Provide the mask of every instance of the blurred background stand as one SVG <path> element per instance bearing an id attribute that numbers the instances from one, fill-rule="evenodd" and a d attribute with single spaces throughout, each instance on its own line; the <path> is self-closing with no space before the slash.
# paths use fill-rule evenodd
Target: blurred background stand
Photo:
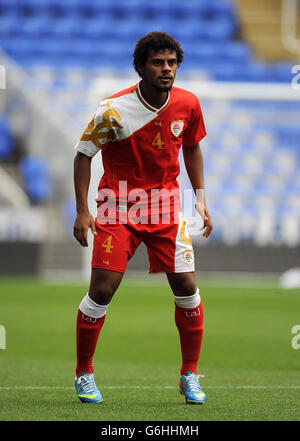
<path id="1" fill-rule="evenodd" d="M 300 64 L 300 6 L 298 0 L 185 0 L 152 0 L 151 4 L 137 0 L 118 1 L 51 0 L 0 0 L 0 65 L 4 67 L 6 89 L 0 89 L 0 275 L 36 275 L 48 278 L 89 281 L 92 237 L 89 233 L 89 247 L 85 250 L 76 242 L 72 234 L 75 211 L 73 172 L 74 147 L 91 116 L 102 99 L 139 81 L 132 65 L 132 55 L 137 39 L 151 30 L 167 31 L 179 40 L 185 52 L 185 60 L 179 69 L 176 84 L 195 93 L 200 99 L 208 134 L 201 144 L 204 156 L 206 197 L 214 222 L 214 230 L 210 240 L 204 240 L 193 226 L 193 217 L 189 219 L 197 261 L 197 269 L 200 276 L 222 277 L 233 273 L 250 277 L 277 277 L 283 272 L 300 266 L 300 98 L 296 66 Z M 89 201 L 90 211 L 96 215 L 97 186 L 102 172 L 100 152 L 93 159 Z M 146 250 L 142 244 L 127 268 L 136 274 L 148 269 Z M 181 169 L 179 180 L 182 191 L 190 188 L 180 155 Z M 183 201 L 185 212 L 190 213 L 190 201 Z"/>

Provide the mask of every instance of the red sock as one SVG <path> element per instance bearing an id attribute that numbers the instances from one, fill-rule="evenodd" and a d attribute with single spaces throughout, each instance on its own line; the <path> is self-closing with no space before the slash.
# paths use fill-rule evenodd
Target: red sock
<path id="1" fill-rule="evenodd" d="M 202 299 L 198 307 L 191 309 L 186 309 L 179 307 L 175 302 L 175 322 L 179 332 L 180 338 L 182 358 L 181 375 L 185 374 L 187 371 L 196 374 L 197 364 L 200 354 L 201 345 L 203 333 L 203 312 Z"/>
<path id="2" fill-rule="evenodd" d="M 77 359 L 76 376 L 86 372 L 94 372 L 92 360 L 96 347 L 99 334 L 102 327 L 105 319 L 105 315 L 97 319 L 88 316 L 84 314 L 78 309 L 76 328 L 76 343 Z"/>

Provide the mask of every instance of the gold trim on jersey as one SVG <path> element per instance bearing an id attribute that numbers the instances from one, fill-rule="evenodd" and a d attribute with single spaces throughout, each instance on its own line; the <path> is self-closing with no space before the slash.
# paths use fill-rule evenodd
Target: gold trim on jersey
<path id="1" fill-rule="evenodd" d="M 185 234 L 186 222 L 187 221 L 183 220 L 182 227 L 181 225 L 179 236 L 180 234 L 180 239 L 184 242 L 190 245 L 192 245 L 192 241 L 189 236 L 186 236 Z"/>
<path id="2" fill-rule="evenodd" d="M 101 148 L 104 143 L 109 142 L 113 142 L 117 140 L 118 136 L 118 131 L 124 127 L 115 120 L 121 121 L 121 117 L 117 110 L 110 108 L 105 111 L 102 116 L 103 121 L 98 124 L 94 127 L 95 115 L 89 123 L 80 140 L 83 141 L 92 141 L 96 147 Z M 116 118 L 111 120 L 111 117 Z M 105 132 L 104 129 L 109 129 Z"/>

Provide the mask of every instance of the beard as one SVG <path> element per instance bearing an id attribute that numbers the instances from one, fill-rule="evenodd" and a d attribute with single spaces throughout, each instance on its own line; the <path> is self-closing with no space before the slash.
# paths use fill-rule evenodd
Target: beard
<path id="1" fill-rule="evenodd" d="M 162 92 L 169 92 L 171 89 L 173 85 L 172 83 L 171 86 L 167 87 L 161 87 L 154 84 L 153 86 L 157 91 Z"/>
<path id="2" fill-rule="evenodd" d="M 159 92 L 161 93 L 164 92 L 169 92 L 171 89 L 173 85 L 175 78 L 173 77 L 171 77 L 171 84 L 170 86 L 166 86 L 162 85 L 163 86 L 157 85 L 159 84 L 152 83 L 153 87 Z"/>

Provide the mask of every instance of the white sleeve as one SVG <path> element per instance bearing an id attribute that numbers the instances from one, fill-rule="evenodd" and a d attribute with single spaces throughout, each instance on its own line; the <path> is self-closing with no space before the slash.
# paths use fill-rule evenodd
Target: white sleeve
<path id="1" fill-rule="evenodd" d="M 79 141 L 75 146 L 75 150 L 84 154 L 87 156 L 91 157 L 95 156 L 95 155 L 99 150 L 93 143 L 89 141 L 90 142 L 83 141 Z"/>
<path id="2" fill-rule="evenodd" d="M 92 157 L 98 152 L 100 147 L 98 147 L 94 144 L 93 139 L 93 132 L 95 129 L 97 125 L 97 114 L 95 113 L 89 122 L 87 126 L 80 139 L 75 146 L 75 150 L 84 154 L 90 157 Z"/>

